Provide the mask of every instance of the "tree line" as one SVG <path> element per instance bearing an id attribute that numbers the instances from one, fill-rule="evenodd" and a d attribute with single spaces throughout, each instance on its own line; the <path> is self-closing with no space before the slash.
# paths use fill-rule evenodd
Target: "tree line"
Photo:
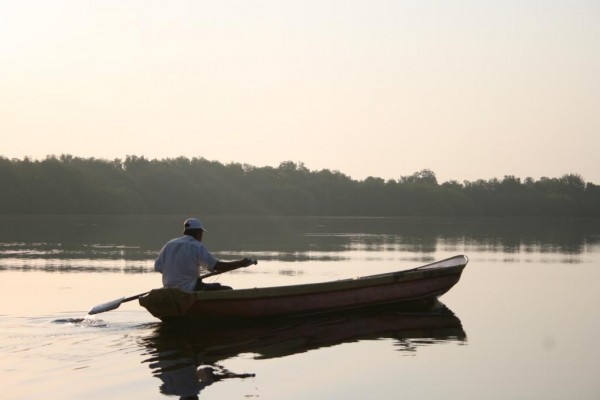
<path id="1" fill-rule="evenodd" d="M 226 164 L 201 158 L 185 158 L 150 159 L 136 156 L 110 160 L 63 155 L 47 157 L 43 160 L 0 158 L 0 214 L 101 214 L 288 215 L 341 216 L 550 217 L 600 217 L 600 186 L 587 182 L 578 174 L 566 174 L 559 178 L 522 179 L 507 175 L 500 179 L 438 183 L 434 172 L 427 169 L 389 180 L 373 177 L 355 180 L 340 172 L 328 170 L 311 171 L 304 164 L 287 161 L 276 167 L 260 167 L 237 163 Z"/>

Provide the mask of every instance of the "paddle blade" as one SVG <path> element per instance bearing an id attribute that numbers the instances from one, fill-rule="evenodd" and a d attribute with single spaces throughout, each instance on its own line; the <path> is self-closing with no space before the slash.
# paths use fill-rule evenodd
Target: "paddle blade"
<path id="1" fill-rule="evenodd" d="M 122 298 L 105 303 L 96 306 L 91 309 L 88 313 L 88 315 L 91 315 L 105 312 L 113 310 L 119 307 L 123 302 L 125 298 L 124 297 Z"/>

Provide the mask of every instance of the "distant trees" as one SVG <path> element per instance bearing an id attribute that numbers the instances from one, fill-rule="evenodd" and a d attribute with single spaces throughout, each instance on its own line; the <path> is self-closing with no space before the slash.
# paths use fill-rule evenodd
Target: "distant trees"
<path id="1" fill-rule="evenodd" d="M 512 176 L 496 179 L 459 182 L 451 181 L 439 184 L 434 172 L 427 169 L 393 180 L 369 177 L 361 181 L 354 180 L 338 171 L 324 170 L 311 172 L 304 164 L 287 161 L 276 167 L 259 167 L 236 163 L 225 164 L 200 158 L 173 158 L 158 160 L 128 155 L 124 160 L 85 159 L 66 155 L 48 157 L 42 160 L 0 158 L 0 214 L 205 214 L 372 216 L 482 216 L 600 217 L 600 186 L 585 181 L 578 174 L 566 174 L 559 178 L 522 179 Z"/>

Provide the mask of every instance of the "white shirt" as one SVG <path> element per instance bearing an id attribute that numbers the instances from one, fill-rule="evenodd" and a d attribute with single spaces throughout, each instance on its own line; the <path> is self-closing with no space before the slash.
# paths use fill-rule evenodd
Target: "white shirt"
<path id="1" fill-rule="evenodd" d="M 165 244 L 161 250 L 154 264 L 155 270 L 162 273 L 162 278 L 163 286 L 168 287 L 178 287 L 184 290 L 193 291 L 200 274 L 200 268 L 203 267 L 212 272 L 218 260 L 213 256 L 201 242 L 190 236 L 186 235 L 172 240 Z"/>

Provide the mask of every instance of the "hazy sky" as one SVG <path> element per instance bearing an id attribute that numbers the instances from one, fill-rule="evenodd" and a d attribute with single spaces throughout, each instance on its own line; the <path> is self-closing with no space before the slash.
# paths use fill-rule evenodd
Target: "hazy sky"
<path id="1" fill-rule="evenodd" d="M 429 167 L 441 181 L 487 179 L 506 175 L 558 177 L 566 173 L 580 173 L 586 180 L 600 184 L 600 1 L 586 1 L 416 1 L 340 0 L 264 1 L 38 0 L 0 0 L 0 155 L 9 158 L 43 158 L 50 153 L 111 159 L 134 155 L 158 158 L 183 156 L 264 166 L 287 161 L 303 162 L 310 170 L 335 169 L 361 180 L 368 176 L 395 178 Z"/>

